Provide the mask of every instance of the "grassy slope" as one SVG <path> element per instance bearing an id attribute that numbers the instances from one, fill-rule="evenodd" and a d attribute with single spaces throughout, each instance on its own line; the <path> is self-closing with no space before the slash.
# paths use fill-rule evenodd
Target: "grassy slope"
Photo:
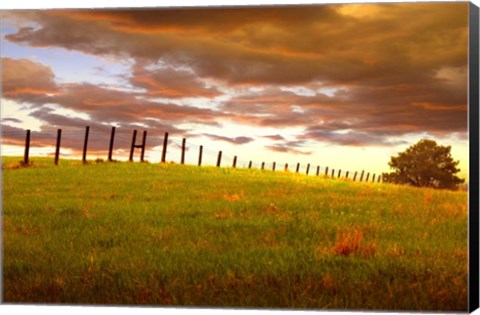
<path id="1" fill-rule="evenodd" d="M 250 307 L 299 307 L 344 309 L 467 310 L 467 194 L 463 192 L 438 191 L 383 184 L 358 183 L 271 171 L 134 163 L 104 163 L 82 166 L 75 162 L 62 161 L 58 167 L 37 159 L 31 168 L 10 169 L 13 159 L 4 160 L 6 168 L 3 172 L 3 274 L 5 302 L 195 305 Z"/>

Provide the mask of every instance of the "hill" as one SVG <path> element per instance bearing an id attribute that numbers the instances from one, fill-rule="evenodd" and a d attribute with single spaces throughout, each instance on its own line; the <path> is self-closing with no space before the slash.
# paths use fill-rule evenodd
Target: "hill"
<path id="1" fill-rule="evenodd" d="M 141 163 L 94 163 L 84 166 L 76 161 L 63 161 L 55 168 L 50 160 L 36 158 L 32 167 L 17 167 L 18 158 L 3 158 L 3 290 L 5 303 L 139 304 L 237 307 L 428 310 L 467 311 L 467 193 L 417 188 L 381 183 L 362 183 L 289 173 L 256 170 Z"/>

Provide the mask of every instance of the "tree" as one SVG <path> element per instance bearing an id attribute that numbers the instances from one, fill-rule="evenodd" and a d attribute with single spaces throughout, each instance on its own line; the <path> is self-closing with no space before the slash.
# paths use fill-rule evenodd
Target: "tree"
<path id="1" fill-rule="evenodd" d="M 408 184 L 419 187 L 428 187 L 450 189 L 457 189 L 458 185 L 465 181 L 454 175 L 460 171 L 457 167 L 460 161 L 454 161 L 450 154 L 451 146 L 441 146 L 432 140 L 423 139 L 411 146 L 405 151 L 400 153 L 395 157 L 391 157 L 389 164 L 390 168 L 395 172 L 387 173 L 383 173 L 384 181 L 402 184 Z"/>

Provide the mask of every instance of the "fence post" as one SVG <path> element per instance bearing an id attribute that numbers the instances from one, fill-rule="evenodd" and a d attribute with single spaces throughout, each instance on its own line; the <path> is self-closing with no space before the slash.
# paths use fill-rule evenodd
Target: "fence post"
<path id="1" fill-rule="evenodd" d="M 288 163 L 286 163 L 285 166 L 284 171 L 287 172 L 288 170 Z"/>
<path id="2" fill-rule="evenodd" d="M 362 170 L 360 178 L 360 182 L 362 182 L 364 174 L 364 170 Z"/>
<path id="3" fill-rule="evenodd" d="M 353 181 L 356 181 L 357 173 L 357 171 L 355 171 L 353 179 Z"/>
<path id="4" fill-rule="evenodd" d="M 141 162 L 144 162 L 144 158 L 146 142 L 147 132 L 148 131 L 144 130 L 143 135 L 141 147 L 141 159 L 140 157 Z"/>
<path id="5" fill-rule="evenodd" d="M 307 176 L 309 174 L 310 164 L 307 164 L 306 173 Z"/>
<path id="6" fill-rule="evenodd" d="M 186 142 L 186 138 L 184 138 L 182 139 L 181 156 L 181 164 L 184 164 L 185 162 L 185 156 Z"/>
<path id="7" fill-rule="evenodd" d="M 113 149 L 115 133 L 115 127 L 112 127 L 110 141 L 109 147 L 108 160 L 109 161 L 111 162 L 112 160 Z"/>
<path id="8" fill-rule="evenodd" d="M 82 160 L 83 164 L 86 164 L 87 147 L 88 143 L 89 131 L 89 126 L 86 127 L 84 142 L 83 151 Z"/>
<path id="9" fill-rule="evenodd" d="M 165 132 L 163 145 L 162 154 L 161 162 L 164 163 L 166 162 L 166 157 L 168 141 L 168 132 Z"/>
<path id="10" fill-rule="evenodd" d="M 237 156 L 234 156 L 232 167 L 235 168 L 236 168 L 237 158 Z"/>
<path id="11" fill-rule="evenodd" d="M 24 166 L 27 166 L 29 163 L 29 158 L 30 140 L 30 134 L 31 132 L 29 128 L 27 131 L 26 129 L 25 147 L 24 154 L 24 158 L 23 162 Z"/>
<path id="12" fill-rule="evenodd" d="M 136 138 L 137 132 L 137 130 L 134 130 L 133 133 L 131 147 L 129 159 L 130 162 L 133 161 L 133 157 L 135 145 Z"/>
<path id="13" fill-rule="evenodd" d="M 380 183 L 382 175 L 381 177 L 381 174 L 378 176 L 377 183 Z"/>
<path id="14" fill-rule="evenodd" d="M 248 168 L 251 169 L 252 165 L 252 161 L 249 161 L 249 163 Z"/>
<path id="15" fill-rule="evenodd" d="M 297 163 L 296 169 L 296 173 L 299 173 L 300 163 Z"/>
<path id="16" fill-rule="evenodd" d="M 201 166 L 202 162 L 203 146 L 204 145 L 200 145 L 199 152 L 198 166 Z"/>
<path id="17" fill-rule="evenodd" d="M 60 148 L 61 136 L 62 130 L 58 128 L 57 133 L 56 148 L 55 153 L 55 157 L 54 164 L 57 165 L 58 165 L 59 155 Z"/>
<path id="18" fill-rule="evenodd" d="M 219 151 L 217 159 L 217 163 L 216 166 L 219 167 L 220 167 L 221 163 L 222 151 Z"/>
<path id="19" fill-rule="evenodd" d="M 341 174 L 341 169 L 339 169 L 338 174 L 338 176 L 336 177 L 340 178 Z"/>
<path id="20" fill-rule="evenodd" d="M 366 178 L 366 182 L 368 182 L 370 174 L 368 171 Z"/>
<path id="21" fill-rule="evenodd" d="M 331 171 L 331 177 L 334 178 L 334 175 L 335 171 L 333 168 Z"/>
<path id="22" fill-rule="evenodd" d="M 347 171 L 346 174 L 345 178 L 348 179 L 349 175 L 349 171 Z"/>
<path id="23" fill-rule="evenodd" d="M 320 168 L 320 166 L 317 166 L 316 172 L 316 176 L 319 176 Z"/>
<path id="24" fill-rule="evenodd" d="M 329 168 L 328 165 L 325 170 L 325 176 L 328 176 L 328 172 Z"/>
<path id="25" fill-rule="evenodd" d="M 262 162 L 261 166 L 261 170 L 264 170 L 265 164 L 265 162 Z"/>
<path id="26" fill-rule="evenodd" d="M 276 166 L 276 162 L 273 162 L 272 167 L 272 171 L 275 171 Z"/>

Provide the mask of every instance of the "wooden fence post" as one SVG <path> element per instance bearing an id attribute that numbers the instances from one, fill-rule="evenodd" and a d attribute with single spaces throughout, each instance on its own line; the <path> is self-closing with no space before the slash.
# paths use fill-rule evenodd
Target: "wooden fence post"
<path id="1" fill-rule="evenodd" d="M 373 174 L 372 181 L 374 184 L 375 180 L 376 174 Z"/>
<path id="2" fill-rule="evenodd" d="M 349 171 L 347 171 L 346 174 L 345 178 L 348 179 L 349 175 Z"/>
<path id="3" fill-rule="evenodd" d="M 27 129 L 27 133 L 25 135 L 25 150 L 23 154 L 23 165 L 26 166 L 29 164 L 28 160 L 30 153 L 30 129 Z"/>
<path id="4" fill-rule="evenodd" d="M 368 182 L 370 174 L 368 171 L 366 178 L 366 182 Z"/>
<path id="5" fill-rule="evenodd" d="M 234 156 L 232 167 L 235 168 L 236 168 L 237 158 L 237 156 Z"/>
<path id="6" fill-rule="evenodd" d="M 307 176 L 309 174 L 310 164 L 307 164 L 306 173 Z"/>
<path id="7" fill-rule="evenodd" d="M 288 170 L 288 163 L 286 163 L 284 169 L 285 172 L 289 171 Z"/>
<path id="8" fill-rule="evenodd" d="M 364 170 L 362 170 L 360 178 L 360 182 L 362 182 L 364 174 Z"/>
<path id="9" fill-rule="evenodd" d="M 87 126 L 85 131 L 85 135 L 84 142 L 83 151 L 82 160 L 83 164 L 86 164 L 87 149 L 89 134 L 89 126 Z"/>
<path id="10" fill-rule="evenodd" d="M 317 166 L 316 172 L 316 176 L 319 176 L 320 168 L 320 166 Z"/>
<path id="11" fill-rule="evenodd" d="M 265 164 L 265 162 L 262 162 L 261 166 L 261 170 L 264 170 Z"/>
<path id="12" fill-rule="evenodd" d="M 250 159 L 248 167 L 250 170 L 252 166 L 252 162 Z"/>
<path id="13" fill-rule="evenodd" d="M 335 171 L 333 168 L 331 171 L 331 177 L 334 178 L 334 177 L 335 173 L 334 175 Z"/>
<path id="14" fill-rule="evenodd" d="M 29 158 L 30 140 L 30 134 L 31 132 L 29 128 L 27 131 L 26 129 L 25 147 L 24 154 L 24 158 L 23 162 L 24 166 L 27 166 L 29 163 Z"/>
<path id="15" fill-rule="evenodd" d="M 161 162 L 164 163 L 166 162 L 167 147 L 168 143 L 168 132 L 165 132 L 164 137 L 163 145 L 162 154 Z"/>
<path id="16" fill-rule="evenodd" d="M 329 168 L 328 165 L 325 170 L 325 176 L 328 176 L 328 172 Z"/>
<path id="17" fill-rule="evenodd" d="M 181 156 L 181 164 L 183 165 L 185 162 L 185 156 L 186 142 L 186 138 L 184 138 L 182 139 Z"/>
<path id="18" fill-rule="evenodd" d="M 296 169 L 296 173 L 299 173 L 300 163 L 297 163 Z"/>
<path id="19" fill-rule="evenodd" d="M 54 164 L 57 165 L 58 165 L 60 147 L 61 137 L 62 130 L 58 128 L 57 133 L 56 148 L 55 153 L 55 157 Z"/>
<path id="20" fill-rule="evenodd" d="M 198 166 L 201 166 L 202 162 L 203 146 L 202 144 L 199 149 L 199 153 Z"/>
<path id="21" fill-rule="evenodd" d="M 276 162 L 273 162 L 272 167 L 272 171 L 275 171 L 276 166 Z"/>
<path id="22" fill-rule="evenodd" d="M 379 175 L 377 181 L 377 183 L 380 183 L 382 176 L 383 175 Z"/>
<path id="23" fill-rule="evenodd" d="M 144 130 L 143 135 L 141 147 L 141 159 L 140 157 L 141 162 L 144 162 L 144 158 L 146 143 L 147 132 L 148 131 Z"/>
<path id="24" fill-rule="evenodd" d="M 130 162 L 133 161 L 133 157 L 135 145 L 136 138 L 137 132 L 137 130 L 134 130 L 133 133 L 131 147 L 129 159 Z"/>
<path id="25" fill-rule="evenodd" d="M 221 163 L 222 153 L 222 151 L 219 151 L 218 153 L 217 162 L 216 166 L 219 167 L 220 167 Z"/>
<path id="26" fill-rule="evenodd" d="M 108 161 L 112 162 L 113 149 L 115 133 L 115 127 L 112 127 L 110 141 L 109 146 Z"/>
<path id="27" fill-rule="evenodd" d="M 357 171 L 355 171 L 353 179 L 353 181 L 356 181 L 357 173 Z"/>
<path id="28" fill-rule="evenodd" d="M 340 178 L 341 174 L 341 169 L 339 169 L 338 174 L 338 176 L 336 177 Z"/>

